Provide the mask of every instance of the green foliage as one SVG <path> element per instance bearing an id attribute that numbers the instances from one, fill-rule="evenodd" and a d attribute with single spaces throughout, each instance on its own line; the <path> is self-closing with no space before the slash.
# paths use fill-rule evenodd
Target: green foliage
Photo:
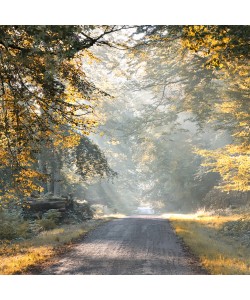
<path id="1" fill-rule="evenodd" d="M 5 221 L 0 224 L 0 239 L 4 239 L 11 240 L 17 237 L 18 236 L 16 230 L 15 225 L 13 223 Z"/>
<path id="2" fill-rule="evenodd" d="M 89 201 L 83 200 L 75 200 L 74 203 L 73 211 L 70 213 L 74 215 L 75 214 L 80 220 L 84 220 L 93 218 L 93 210 L 91 206 L 88 202 Z"/>
<path id="3" fill-rule="evenodd" d="M 39 226 L 44 230 L 50 230 L 56 228 L 57 225 L 56 224 L 54 220 L 52 219 L 43 218 L 41 219 L 36 221 Z"/>
<path id="4" fill-rule="evenodd" d="M 0 213 L 0 239 L 7 240 L 11 240 L 17 238 L 26 238 L 30 236 L 30 229 L 29 222 L 23 220 L 20 214 L 20 211 L 15 210 L 9 211 L 11 210 L 2 210 Z"/>
<path id="5" fill-rule="evenodd" d="M 51 209 L 49 210 L 43 214 L 42 219 L 36 221 L 39 226 L 44 230 L 48 230 L 56 228 L 62 215 L 61 212 L 56 209 Z"/>
<path id="6" fill-rule="evenodd" d="M 59 223 L 60 218 L 62 217 L 62 213 L 57 209 L 49 209 L 48 211 L 43 214 L 43 219 L 46 219 L 54 221 L 56 224 Z"/>
<path id="7" fill-rule="evenodd" d="M 104 154 L 99 147 L 86 137 L 82 137 L 79 144 L 76 148 L 76 159 L 77 173 L 81 175 L 82 178 L 86 180 L 86 179 L 97 176 L 103 177 L 105 176 L 109 178 L 115 177 L 118 174 L 112 170 L 108 164 L 107 160 Z"/>

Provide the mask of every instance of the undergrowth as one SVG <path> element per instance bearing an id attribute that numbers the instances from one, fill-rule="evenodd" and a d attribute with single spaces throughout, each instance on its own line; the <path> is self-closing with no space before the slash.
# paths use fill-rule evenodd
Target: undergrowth
<path id="1" fill-rule="evenodd" d="M 250 232 L 249 228 L 250 220 L 250 216 L 248 212 L 237 214 L 237 212 L 231 213 L 233 212 L 222 215 L 213 213 L 188 215 L 172 215 L 168 216 L 176 232 L 189 247 L 194 254 L 198 256 L 206 269 L 212 274 L 225 274 L 229 275 L 244 274 L 250 274 L 250 253 L 249 249 L 250 245 Z"/>
<path id="2" fill-rule="evenodd" d="M 4 275 L 11 274 L 22 274 L 28 268 L 39 264 L 51 258 L 57 254 L 59 249 L 60 249 L 65 245 L 69 244 L 81 237 L 104 222 L 108 221 L 109 218 L 90 220 L 79 224 L 69 225 L 63 225 L 51 230 L 42 231 L 34 237 L 24 240 L 16 240 L 12 241 L 6 240 L 2 240 L 0 244 L 0 274 Z"/>

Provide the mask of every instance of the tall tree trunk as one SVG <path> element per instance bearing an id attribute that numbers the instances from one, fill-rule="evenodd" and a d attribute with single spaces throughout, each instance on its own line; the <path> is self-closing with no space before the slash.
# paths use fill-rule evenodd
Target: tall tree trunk
<path id="1" fill-rule="evenodd" d="M 50 177 L 48 177 L 47 186 L 48 193 L 52 193 L 54 196 L 54 175 L 53 164 L 49 163 L 49 166 L 47 168 L 48 172 L 48 176 Z"/>
<path id="2" fill-rule="evenodd" d="M 46 174 L 48 173 L 47 169 L 47 165 L 45 157 L 44 153 L 45 154 L 43 150 L 42 149 L 40 154 L 39 152 L 38 159 L 38 169 L 41 174 Z M 41 184 L 44 190 L 43 190 L 42 194 L 44 194 L 48 192 L 48 190 L 47 181 Z"/>
<path id="3" fill-rule="evenodd" d="M 54 195 L 59 196 L 61 195 L 61 183 L 62 179 L 61 172 L 61 168 L 62 166 L 60 156 L 58 152 L 56 151 L 54 151 L 54 171 Z"/>

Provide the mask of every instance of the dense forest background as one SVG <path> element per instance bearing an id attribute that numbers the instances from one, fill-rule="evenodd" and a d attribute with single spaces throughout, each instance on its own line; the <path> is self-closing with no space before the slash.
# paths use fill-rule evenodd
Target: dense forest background
<path id="1" fill-rule="evenodd" d="M 67 198 L 72 197 L 101 207 L 108 211 L 130 213 L 139 205 L 152 205 L 158 212 L 173 211 L 194 211 L 203 207 L 215 209 L 237 207 L 249 203 L 250 158 L 249 133 L 249 26 L 153 26 L 20 26 L 0 26 L 0 88 L 1 92 L 0 119 L 1 162 L 0 169 L 0 201 L 2 209 L 28 208 L 27 200 Z"/>

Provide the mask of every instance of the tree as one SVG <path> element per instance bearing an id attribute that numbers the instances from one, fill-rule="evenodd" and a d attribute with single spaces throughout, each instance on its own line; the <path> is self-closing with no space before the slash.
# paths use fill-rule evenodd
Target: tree
<path id="1" fill-rule="evenodd" d="M 102 178 L 104 177 L 111 178 L 117 176 L 117 173 L 112 170 L 109 166 L 107 160 L 105 156 L 98 146 L 92 142 L 86 137 L 82 137 L 78 145 L 75 150 L 76 161 L 77 173 L 81 176 L 83 180 L 87 180 L 94 177 L 99 176 Z"/>
<path id="2" fill-rule="evenodd" d="M 211 118 L 215 122 L 215 127 L 227 129 L 231 134 L 233 138 L 233 143 L 217 150 L 203 151 L 196 151 L 206 159 L 204 165 L 208 167 L 210 171 L 217 172 L 221 175 L 222 180 L 221 189 L 225 191 L 250 191 L 250 174 L 249 170 L 250 164 L 250 160 L 249 156 L 250 152 L 250 132 L 249 128 L 250 116 L 249 95 L 249 44 L 248 42 L 250 30 L 249 26 L 189 26 L 184 29 L 185 32 L 184 45 L 204 60 L 203 65 L 205 69 L 211 69 L 216 75 L 217 81 L 220 80 L 217 90 L 220 89 L 219 99 L 215 104 Z"/>
<path id="3" fill-rule="evenodd" d="M 188 112 L 192 120 L 205 131 L 207 122 L 215 129 L 229 132 L 232 137 L 232 143 L 223 148 L 197 152 L 206 159 L 205 163 L 209 170 L 220 174 L 222 179 L 220 188 L 227 191 L 234 190 L 246 191 L 250 188 L 249 184 L 250 180 L 249 167 L 249 123 L 250 119 L 249 92 L 249 45 L 247 41 L 249 36 L 249 26 L 219 26 L 148 26 L 148 32 L 144 29 L 145 35 L 143 40 L 131 51 L 132 64 L 145 62 L 143 66 L 144 71 L 137 89 L 141 91 L 147 89 L 153 94 L 151 104 L 145 107 L 140 119 L 140 127 L 146 126 L 159 127 L 174 119 L 174 115 L 176 116 L 183 112 Z"/>
<path id="4" fill-rule="evenodd" d="M 0 89 L 1 93 L 0 108 L 0 132 L 1 150 L 0 157 L 2 170 L 8 168 L 10 181 L 1 180 L 2 189 L 1 196 L 7 197 L 7 193 L 12 195 L 18 192 L 18 197 L 29 194 L 34 190 L 42 190 L 37 180 L 42 179 L 43 174 L 33 168 L 36 161 L 36 156 L 44 146 L 48 148 L 74 144 L 79 138 L 79 133 L 88 134 L 97 123 L 93 115 L 94 104 L 107 95 L 88 80 L 82 68 L 82 57 L 87 56 L 91 59 L 95 59 L 88 49 L 94 45 L 110 44 L 105 36 L 125 28 L 126 26 L 22 26 L 0 26 Z M 65 130 L 71 135 L 64 134 Z"/>

